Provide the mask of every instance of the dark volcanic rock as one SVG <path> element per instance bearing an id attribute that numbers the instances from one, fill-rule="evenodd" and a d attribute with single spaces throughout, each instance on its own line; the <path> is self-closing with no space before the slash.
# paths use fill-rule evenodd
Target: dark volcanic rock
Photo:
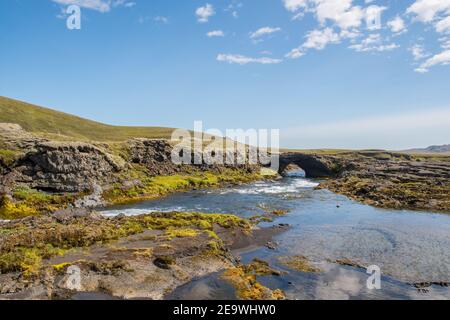
<path id="1" fill-rule="evenodd" d="M 285 153 L 280 156 L 280 174 L 292 165 L 296 165 L 304 170 L 308 178 L 332 178 L 321 183 L 319 188 L 328 189 L 334 192 L 346 195 L 353 199 L 375 206 L 402 209 L 406 208 L 450 212 L 450 157 L 443 156 L 439 158 L 427 157 L 416 157 L 402 153 L 395 153 L 373 150 L 375 151 L 342 152 L 334 154 L 317 154 Z"/>
<path id="2" fill-rule="evenodd" d="M 338 158 L 330 156 L 319 155 L 313 154 L 291 153 L 285 153 L 280 155 L 280 165 L 279 172 L 282 173 L 292 164 L 296 165 L 305 171 L 306 177 L 313 178 L 332 177 L 336 175 L 344 164 L 343 159 Z"/>
<path id="3" fill-rule="evenodd" d="M 108 181 L 113 173 L 117 172 L 121 169 L 121 165 L 108 154 L 93 145 L 81 143 L 43 143 L 37 145 L 35 150 L 28 153 L 20 160 L 16 171 L 21 172 L 21 178 L 17 181 L 27 183 L 30 187 L 44 190 L 60 192 L 77 192 L 91 190 L 93 183 L 98 181 L 103 182 Z"/>
<path id="4" fill-rule="evenodd" d="M 172 146 L 167 141 L 163 140 L 141 139 L 133 139 L 128 142 L 128 146 L 130 154 L 129 162 L 136 164 L 144 165 L 148 169 L 150 174 L 155 175 L 166 175 L 181 171 L 180 168 L 176 164 L 172 163 L 171 158 Z"/>
<path id="5" fill-rule="evenodd" d="M 361 153 L 356 152 L 342 155 L 336 155 L 335 157 L 344 159 L 344 163 L 348 163 L 352 165 L 344 165 L 335 179 L 321 183 L 320 188 L 326 188 L 367 204 L 382 207 L 401 209 L 417 209 L 450 212 L 450 157 L 444 157 L 438 160 L 431 158 L 415 159 L 407 155 L 388 153 L 379 154 L 375 153 Z"/>

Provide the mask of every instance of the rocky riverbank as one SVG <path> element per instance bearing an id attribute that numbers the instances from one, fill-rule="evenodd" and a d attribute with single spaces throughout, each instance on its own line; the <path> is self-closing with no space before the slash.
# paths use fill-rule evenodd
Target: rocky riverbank
<path id="1" fill-rule="evenodd" d="M 2 124 L 0 128 L 0 299 L 69 299 L 77 292 L 104 294 L 108 297 L 161 299 L 176 288 L 195 278 L 225 269 L 224 278 L 235 287 L 237 296 L 243 299 L 283 299 L 283 291 L 266 288 L 255 280 L 258 275 L 276 272 L 262 261 L 254 261 L 248 265 L 241 265 L 231 251 L 243 246 L 266 245 L 275 230 L 258 230 L 255 226 L 260 219 L 246 220 L 230 215 L 191 213 L 155 213 L 143 216 L 106 218 L 89 210 L 98 206 L 157 198 L 175 192 L 199 188 L 212 188 L 230 184 L 246 183 L 262 178 L 260 166 L 234 166 L 176 165 L 169 160 L 173 149 L 171 142 L 166 140 L 132 139 L 126 142 L 104 143 L 51 140 L 28 133 L 18 125 Z M 284 153 L 280 155 L 280 174 L 296 166 L 305 169 L 307 177 L 324 178 L 319 186 L 374 206 L 401 209 L 405 208 L 432 211 L 450 212 L 450 157 L 442 157 L 375 151 L 360 152 L 316 153 Z M 307 269 L 306 262 L 300 259 L 296 265 Z M 71 281 L 78 275 L 82 282 Z M 275 210 L 272 215 L 284 214 Z"/>
<path id="2" fill-rule="evenodd" d="M 101 294 L 107 297 L 130 299 L 135 298 L 161 299 L 175 288 L 194 278 L 222 270 L 239 267 L 239 263 L 230 250 L 245 246 L 263 245 L 270 240 L 271 230 L 255 229 L 256 222 L 229 215 L 190 213 L 156 213 L 135 217 L 106 218 L 89 209 L 110 204 L 118 204 L 157 198 L 170 193 L 200 188 L 210 188 L 249 182 L 263 178 L 260 166 L 176 165 L 170 159 L 173 147 L 169 140 L 134 139 L 124 142 L 107 143 L 83 142 L 60 139 L 55 141 L 26 132 L 19 125 L 0 123 L 0 299 L 67 299 L 80 294 Z M 271 289 L 256 284 L 255 289 L 266 297 L 271 297 Z"/>
<path id="3" fill-rule="evenodd" d="M 230 184 L 237 184 L 256 180 L 261 178 L 259 166 L 252 165 L 227 166 L 211 165 L 176 165 L 170 159 L 173 146 L 168 140 L 133 139 L 125 142 L 107 143 L 60 141 L 49 140 L 24 131 L 20 126 L 11 124 L 0 124 L 0 219 L 14 219 L 32 215 L 49 213 L 72 207 L 95 207 L 107 204 L 116 204 L 157 198 L 173 192 L 199 188 L 214 187 Z"/>
<path id="4" fill-rule="evenodd" d="M 320 184 L 319 188 L 327 189 L 373 206 L 384 208 L 422 210 L 450 213 L 450 156 L 417 156 L 399 153 L 377 152 L 353 152 L 326 156 L 333 165 L 334 175 Z"/>
<path id="5" fill-rule="evenodd" d="M 24 131 L 20 126 L 12 124 L 0 124 L 0 219 L 11 219 L 51 212 L 72 207 L 91 207 L 157 198 L 173 192 L 199 188 L 207 188 L 253 181 L 261 178 L 260 167 L 247 165 L 240 166 L 176 165 L 170 159 L 173 146 L 169 140 L 134 139 L 124 142 L 106 143 L 62 141 L 50 140 Z M 415 155 L 380 151 L 356 151 L 352 152 L 328 152 L 306 153 L 300 152 L 282 153 L 280 157 L 280 174 L 293 164 L 305 169 L 307 177 L 328 179 L 319 186 L 368 204 L 379 207 L 450 212 L 450 156 Z"/>
<path id="6" fill-rule="evenodd" d="M 49 216 L 31 217 L 0 224 L 0 299 L 67 299 L 80 292 L 89 293 L 101 293 L 107 296 L 125 299 L 140 298 L 161 299 L 177 287 L 188 282 L 193 278 L 226 269 L 239 267 L 237 259 L 231 254 L 230 248 L 239 248 L 239 243 L 248 243 L 257 242 L 261 231 L 251 222 L 233 215 L 190 213 L 156 213 L 135 217 L 125 217 L 105 218 L 98 214 L 81 210 L 66 210 Z M 270 290 L 258 284 L 258 289 L 270 297 Z M 263 230 L 266 235 L 277 231 Z"/>

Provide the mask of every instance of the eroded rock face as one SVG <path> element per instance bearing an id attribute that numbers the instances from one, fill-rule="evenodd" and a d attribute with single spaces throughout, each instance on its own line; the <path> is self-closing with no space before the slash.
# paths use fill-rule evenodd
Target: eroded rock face
<path id="1" fill-rule="evenodd" d="M 5 165 L 1 159 L 0 160 L 0 176 L 3 176 L 7 173 L 8 169 L 7 171 L 7 166 Z"/>
<path id="2" fill-rule="evenodd" d="M 253 165 L 245 164 L 241 165 L 213 164 L 207 164 L 205 160 L 197 162 L 203 162 L 198 164 L 185 164 L 179 165 L 172 162 L 172 155 L 173 147 L 168 141 L 164 140 L 140 139 L 133 139 L 127 142 L 130 155 L 129 162 L 142 165 L 146 167 L 150 175 L 154 176 L 161 175 L 169 175 L 177 173 L 208 170 L 218 172 L 220 173 L 223 168 L 236 168 L 245 169 L 249 172 L 256 172 L 260 169 L 260 165 Z M 202 155 L 201 152 L 193 151 L 191 156 L 194 163 L 194 159 L 201 159 Z M 234 158 L 237 159 L 236 152 L 234 154 Z M 248 158 L 248 150 L 246 154 Z"/>
<path id="3" fill-rule="evenodd" d="M 150 174 L 155 175 L 166 175 L 175 173 L 180 171 L 180 167 L 171 162 L 171 154 L 173 147 L 168 142 L 163 140 L 141 139 L 133 139 L 128 142 L 128 146 L 130 154 L 129 162 L 136 164 L 144 165 L 148 169 Z"/>
<path id="4" fill-rule="evenodd" d="M 90 190 L 95 182 L 104 182 L 111 178 L 112 174 L 121 170 L 122 166 L 108 154 L 92 145 L 83 143 L 47 143 L 38 144 L 35 149 L 27 154 L 20 160 L 16 170 L 21 173 L 21 177 L 18 182 L 27 183 L 30 187 L 45 190 L 59 192 L 77 192 Z"/>

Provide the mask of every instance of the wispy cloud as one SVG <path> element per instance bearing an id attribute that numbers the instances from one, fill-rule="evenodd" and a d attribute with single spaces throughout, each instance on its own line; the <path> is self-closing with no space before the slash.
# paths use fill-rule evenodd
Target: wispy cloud
<path id="1" fill-rule="evenodd" d="M 132 7 L 136 5 L 136 3 L 132 1 L 124 0 L 50 0 L 56 3 L 66 6 L 71 5 L 77 5 L 83 8 L 93 10 L 104 13 L 105 12 L 109 12 L 113 7 L 117 7 L 121 6 L 126 7 Z"/>
<path id="2" fill-rule="evenodd" d="M 167 24 L 169 23 L 169 18 L 164 16 L 155 16 L 153 20 L 158 23 Z"/>
<path id="3" fill-rule="evenodd" d="M 424 62 L 417 68 L 416 67 L 415 71 L 420 73 L 424 73 L 428 72 L 431 67 L 438 65 L 449 65 L 450 63 L 450 50 L 446 50 L 442 52 L 431 57 Z"/>
<path id="4" fill-rule="evenodd" d="M 443 13 L 450 14 L 450 0 L 417 0 L 407 9 L 406 13 L 414 15 L 417 20 L 423 22 L 432 22 L 437 18 L 439 14 Z"/>
<path id="5" fill-rule="evenodd" d="M 416 44 L 414 45 L 408 49 L 411 53 L 413 55 L 413 59 L 416 61 L 418 61 L 430 56 L 430 54 L 426 52 L 424 46 L 421 44 Z"/>
<path id="6" fill-rule="evenodd" d="M 221 30 L 214 30 L 212 31 L 211 31 L 206 34 L 208 38 L 209 37 L 224 37 L 225 35 L 225 33 Z"/>
<path id="7" fill-rule="evenodd" d="M 277 32 L 281 31 L 281 28 L 277 27 L 263 27 L 249 34 L 251 39 L 256 39 L 266 35 L 272 34 Z"/>
<path id="8" fill-rule="evenodd" d="M 227 62 L 231 64 L 235 64 L 244 65 L 251 63 L 264 64 L 277 64 L 282 62 L 282 60 L 280 59 L 276 59 L 267 57 L 263 57 L 255 58 L 242 55 L 228 54 L 220 54 L 217 56 L 217 60 L 221 62 Z"/>
<path id="9" fill-rule="evenodd" d="M 375 51 L 377 52 L 390 51 L 399 48 L 399 45 L 395 43 L 383 43 L 383 40 L 380 34 L 370 34 L 370 35 L 359 43 L 357 44 L 350 45 L 349 48 L 353 49 L 359 52 L 371 52 Z"/>
<path id="10" fill-rule="evenodd" d="M 233 3 L 229 4 L 224 10 L 225 12 L 229 12 L 234 18 L 238 18 L 239 16 L 239 10 L 243 7 L 243 3 L 239 2 L 233 1 Z"/>
<path id="11" fill-rule="evenodd" d="M 288 53 L 286 55 L 287 58 L 295 59 L 300 57 L 307 53 L 305 52 L 310 49 L 323 50 L 328 44 L 333 43 L 340 43 L 341 39 L 340 35 L 334 32 L 332 28 L 326 28 L 322 30 L 314 30 L 307 33 L 305 42 L 299 47 L 293 49 Z"/>

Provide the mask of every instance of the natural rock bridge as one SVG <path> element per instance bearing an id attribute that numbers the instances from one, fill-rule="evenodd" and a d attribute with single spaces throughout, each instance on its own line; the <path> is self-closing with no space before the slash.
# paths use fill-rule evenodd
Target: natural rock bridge
<path id="1" fill-rule="evenodd" d="M 279 160 L 280 164 L 279 169 L 279 174 L 284 174 L 289 165 L 295 165 L 299 167 L 305 171 L 306 177 L 312 178 L 329 177 L 333 177 L 338 173 L 339 163 L 337 163 L 335 158 L 331 157 L 324 156 L 312 154 L 292 153 L 281 153 Z"/>

